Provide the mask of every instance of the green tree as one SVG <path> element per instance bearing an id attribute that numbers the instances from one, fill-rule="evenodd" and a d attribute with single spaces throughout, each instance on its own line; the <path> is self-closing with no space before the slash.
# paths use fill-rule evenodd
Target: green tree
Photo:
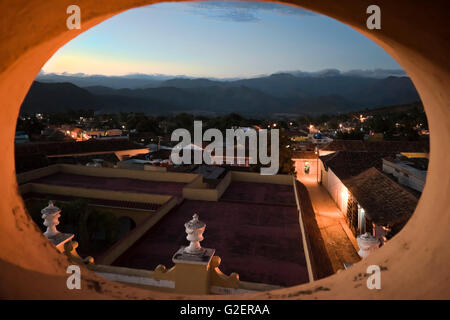
<path id="1" fill-rule="evenodd" d="M 105 234 L 105 240 L 107 245 L 110 245 L 117 241 L 119 232 L 119 227 L 118 220 L 113 212 L 105 211 L 100 211 L 95 208 L 90 208 L 88 216 L 86 220 L 86 227 L 91 241 L 93 240 L 93 236 L 95 233 L 104 232 Z"/>

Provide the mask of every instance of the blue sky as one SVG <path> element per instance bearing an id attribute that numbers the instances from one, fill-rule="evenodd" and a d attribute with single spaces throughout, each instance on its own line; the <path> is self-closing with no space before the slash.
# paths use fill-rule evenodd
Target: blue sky
<path id="1" fill-rule="evenodd" d="M 116 16 L 85 32 L 62 48 L 49 60 L 43 68 L 44 72 L 122 75 L 134 73 L 180 75 L 227 78 L 232 77 L 247 77 L 284 71 L 316 71 L 329 68 L 335 68 L 345 71 L 356 69 L 401 69 L 399 65 L 382 49 L 369 39 L 347 26 L 328 17 L 297 8 L 273 3 L 249 2 L 190 2 L 186 3 L 165 3 L 133 9 Z"/>

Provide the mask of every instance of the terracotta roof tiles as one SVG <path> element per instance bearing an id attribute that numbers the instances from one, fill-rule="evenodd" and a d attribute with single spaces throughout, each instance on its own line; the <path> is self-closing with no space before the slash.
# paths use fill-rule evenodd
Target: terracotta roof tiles
<path id="1" fill-rule="evenodd" d="M 377 224 L 391 224 L 406 222 L 413 213 L 417 205 L 418 199 L 397 183 L 375 168 L 371 168 L 356 176 L 343 182 L 357 200 L 359 204 L 363 207 L 370 220 Z"/>
<path id="2" fill-rule="evenodd" d="M 382 168 L 382 160 L 384 157 L 395 156 L 395 154 L 363 151 L 339 151 L 334 153 L 319 157 L 324 165 L 325 169 L 331 168 L 334 174 L 342 181 L 351 177 L 355 176 L 368 169 L 374 167 L 381 170 Z"/>

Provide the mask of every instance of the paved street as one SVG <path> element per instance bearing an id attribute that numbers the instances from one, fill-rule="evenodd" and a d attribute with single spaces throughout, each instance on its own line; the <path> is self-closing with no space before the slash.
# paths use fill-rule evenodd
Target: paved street
<path id="1" fill-rule="evenodd" d="M 345 222 L 343 215 L 325 188 L 320 185 L 316 182 L 316 175 L 311 175 L 307 176 L 298 176 L 298 178 L 306 187 L 309 193 L 312 204 L 316 215 L 316 219 L 327 249 L 332 266 L 335 273 L 340 269 L 344 269 L 344 263 L 357 263 L 360 259 L 355 248 L 357 248 L 356 240 Z"/>

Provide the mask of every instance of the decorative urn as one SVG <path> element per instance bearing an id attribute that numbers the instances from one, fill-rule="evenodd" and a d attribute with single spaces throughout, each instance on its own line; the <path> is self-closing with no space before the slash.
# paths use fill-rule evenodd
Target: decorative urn
<path id="1" fill-rule="evenodd" d="M 44 219 L 44 223 L 43 223 L 47 228 L 47 229 L 44 233 L 44 235 L 48 238 L 52 238 L 60 234 L 60 232 L 55 227 L 59 224 L 59 220 L 61 209 L 55 206 L 54 205 L 52 201 L 49 201 L 49 205 L 43 209 L 41 211 L 42 215 L 42 219 Z"/>
<path id="2" fill-rule="evenodd" d="M 360 249 L 358 253 L 360 257 L 365 258 L 368 256 L 373 252 L 378 249 L 380 243 L 378 239 L 370 234 L 370 233 L 367 232 L 357 237 L 357 242 Z"/>
<path id="3" fill-rule="evenodd" d="M 203 234 L 206 228 L 206 224 L 198 219 L 200 217 L 196 214 L 194 214 L 193 219 L 185 223 L 185 230 L 187 234 L 186 240 L 190 241 L 190 245 L 184 249 L 185 253 L 196 255 L 203 254 L 205 250 L 201 247 L 200 242 L 204 239 Z"/>

